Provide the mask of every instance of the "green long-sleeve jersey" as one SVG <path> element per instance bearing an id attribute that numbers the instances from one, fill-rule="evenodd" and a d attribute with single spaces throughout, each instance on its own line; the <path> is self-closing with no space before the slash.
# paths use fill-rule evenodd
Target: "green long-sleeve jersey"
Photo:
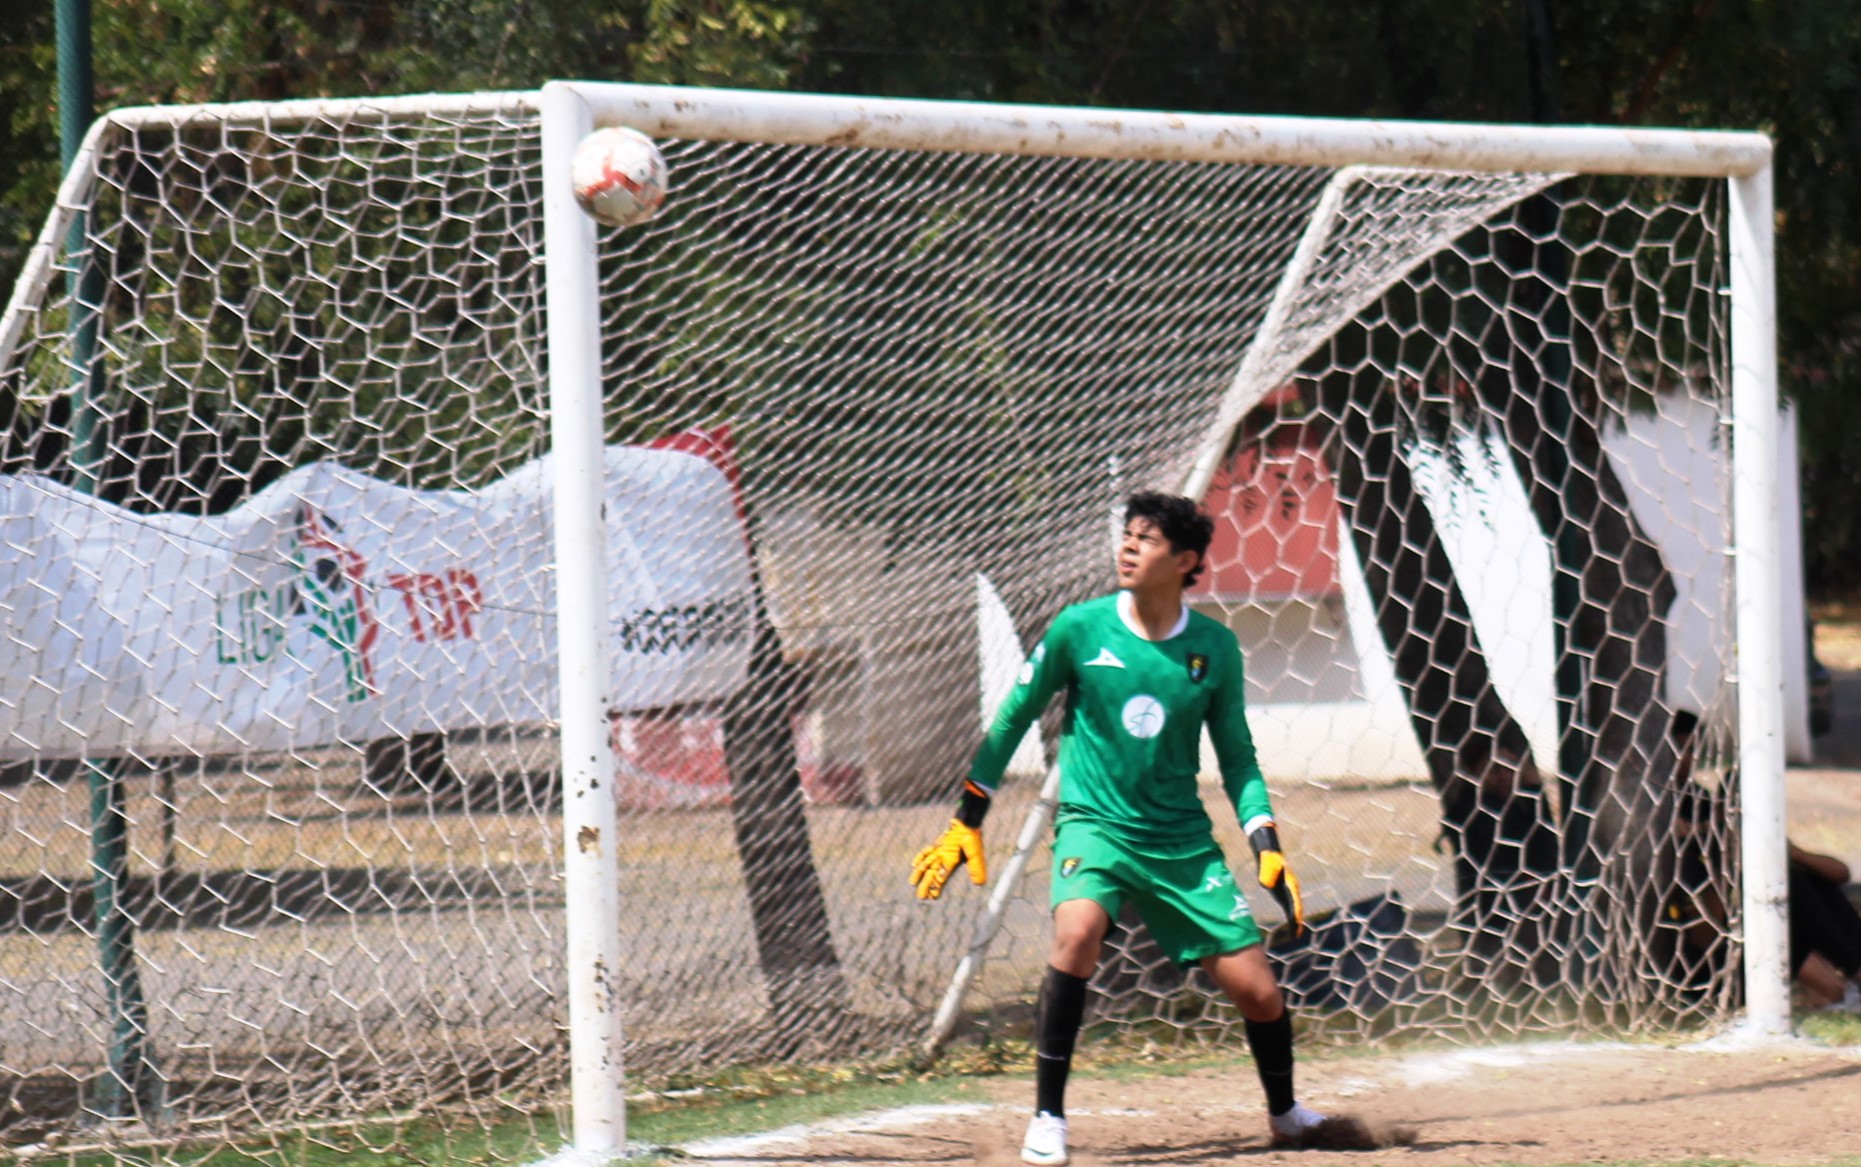
<path id="1" fill-rule="evenodd" d="M 1245 714 L 1243 661 L 1235 635 L 1219 622 L 1188 609 L 1172 636 L 1154 642 L 1138 635 L 1127 618 L 1128 595 L 1119 593 L 1067 607 L 1057 616 L 1000 706 L 971 766 L 970 780 L 989 792 L 997 787 L 1013 750 L 1055 693 L 1065 691 L 1066 705 L 1060 748 L 1060 814 L 1102 821 L 1137 840 L 1167 843 L 1205 837 L 1212 827 L 1197 788 L 1201 728 L 1206 723 L 1219 762 L 1223 786 L 1246 829 L 1273 815 Z"/>

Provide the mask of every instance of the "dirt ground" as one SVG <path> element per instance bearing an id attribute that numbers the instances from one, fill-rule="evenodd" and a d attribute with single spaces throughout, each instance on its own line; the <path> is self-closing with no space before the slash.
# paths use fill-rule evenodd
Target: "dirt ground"
<path id="1" fill-rule="evenodd" d="M 1355 1152 L 1272 1150 L 1258 1086 L 1249 1064 L 1143 1081 L 1109 1081 L 1079 1070 L 1068 1095 L 1074 1162 L 1082 1167 L 1248 1163 L 1390 1165 L 1727 1162 L 1770 1164 L 1861 1164 L 1861 1045 L 1833 1046 L 1801 1039 L 1755 1044 L 1732 1032 L 1707 1041 L 1677 1046 L 1544 1043 L 1412 1053 L 1318 1051 L 1299 1064 L 1299 1097 L 1324 1112 L 1357 1116 L 1386 1141 L 1383 1149 Z M 995 1084 L 993 1105 L 899 1110 L 758 1137 L 693 1144 L 683 1149 L 697 1162 L 765 1167 L 874 1167 L 902 1163 L 1015 1164 L 1032 1097 L 1029 1083 Z M 1843 643 L 1817 649 L 1837 668 L 1835 731 L 1818 741 L 1817 763 L 1788 771 L 1789 835 L 1805 846 L 1837 854 L 1861 872 L 1861 626 L 1842 624 Z"/>
<path id="2" fill-rule="evenodd" d="M 1301 1099 L 1330 1114 L 1353 1114 L 1391 1143 L 1384 1149 L 1359 1152 L 1277 1151 L 1268 1146 L 1259 1088 L 1248 1065 L 1139 1082 L 1106 1082 L 1079 1075 L 1068 1099 L 1074 1161 L 1080 1167 L 1246 1163 L 1299 1165 L 1338 1162 L 1361 1165 L 1648 1163 L 1707 1160 L 1784 1165 L 1861 1161 L 1861 1047 L 1834 1048 L 1797 1041 L 1739 1048 L 1724 1039 L 1680 1048 L 1552 1043 L 1393 1056 L 1321 1056 L 1300 1065 Z M 916 1108 L 863 1117 L 860 1121 L 686 1147 L 693 1158 L 711 1164 L 755 1164 L 759 1167 L 857 1166 L 928 1162 L 1015 1165 L 1030 1100 L 1026 1083 L 1002 1083 L 993 1107 Z"/>

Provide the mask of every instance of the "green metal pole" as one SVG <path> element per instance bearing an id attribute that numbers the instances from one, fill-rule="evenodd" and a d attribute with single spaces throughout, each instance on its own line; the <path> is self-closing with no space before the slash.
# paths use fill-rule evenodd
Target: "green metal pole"
<path id="1" fill-rule="evenodd" d="M 160 1105 L 159 1080 L 148 1047 L 148 1017 L 134 950 L 134 922 L 122 905 L 122 895 L 127 878 L 127 818 L 124 806 L 122 772 L 115 758 L 91 758 L 85 764 L 91 805 L 94 914 L 101 970 L 104 978 L 111 1024 L 108 1073 L 100 1080 L 94 1105 L 106 1117 L 142 1116 L 146 1122 L 157 1118 Z"/>
<path id="2" fill-rule="evenodd" d="M 75 486 L 88 494 L 96 494 L 104 451 L 104 435 L 95 394 L 98 371 L 95 360 L 103 284 L 101 269 L 92 262 L 87 240 L 87 216 L 80 212 L 74 219 L 67 236 L 67 255 L 78 268 L 70 308 L 71 349 L 70 369 L 74 393 L 71 460 Z M 68 172 L 75 160 L 94 115 L 90 0 L 56 0 L 56 24 L 60 103 L 62 167 Z"/>
<path id="3" fill-rule="evenodd" d="M 84 766 L 90 795 L 92 884 L 99 959 L 110 1017 L 109 1070 L 98 1083 L 93 1105 L 105 1117 L 155 1116 L 159 1109 L 158 1080 L 147 1046 L 147 1013 L 135 957 L 133 919 L 125 912 L 123 892 L 127 877 L 127 825 L 121 768 L 118 758 L 88 758 Z M 108 438 L 99 403 L 102 387 L 97 351 L 104 280 L 87 243 L 87 217 L 79 213 L 68 233 L 65 251 L 77 268 L 70 300 L 70 371 L 73 397 L 71 463 L 73 486 L 88 495 L 98 493 Z M 62 157 L 66 171 L 73 165 L 94 115 L 90 0 L 56 0 L 56 21 Z"/>

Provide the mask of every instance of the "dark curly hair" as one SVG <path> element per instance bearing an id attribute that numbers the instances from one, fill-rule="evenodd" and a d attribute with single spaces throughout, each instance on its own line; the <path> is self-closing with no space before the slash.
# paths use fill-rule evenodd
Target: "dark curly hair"
<path id="1" fill-rule="evenodd" d="M 1131 495 L 1127 501 L 1124 521 L 1127 526 L 1135 519 L 1144 519 L 1156 528 L 1168 542 L 1173 553 L 1193 550 L 1198 558 L 1194 568 L 1184 573 L 1183 585 L 1187 587 L 1194 583 L 1206 564 L 1206 554 L 1214 532 L 1214 521 L 1190 498 L 1153 491 L 1141 491 Z"/>

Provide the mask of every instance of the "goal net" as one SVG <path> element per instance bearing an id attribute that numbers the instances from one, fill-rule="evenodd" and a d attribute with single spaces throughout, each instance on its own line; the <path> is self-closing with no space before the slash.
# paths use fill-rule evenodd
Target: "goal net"
<path id="1" fill-rule="evenodd" d="M 1314 1034 L 1423 1030 L 1468 1041 L 1587 1026 L 1674 1028 L 1737 1009 L 1742 926 L 1727 181 L 1753 144 L 1648 177 L 1590 162 L 1507 168 L 1363 153 L 1343 167 L 1057 146 L 1017 151 L 962 121 L 910 148 L 885 136 L 891 103 L 863 102 L 846 132 L 817 136 L 725 113 L 678 120 L 705 95 L 614 87 L 601 115 L 655 135 L 671 164 L 672 196 L 652 223 L 596 236 L 608 670 L 601 684 L 621 875 L 603 991 L 619 1004 L 628 1090 L 653 1090 L 776 1059 L 885 1062 L 933 1040 L 996 1043 L 1023 1033 L 1046 950 L 1046 854 L 1034 846 L 1017 881 L 913 902 L 907 861 L 940 830 L 991 707 L 1060 606 L 1109 590 L 1112 532 L 1133 489 L 1192 490 L 1218 519 L 1217 540 L 1193 604 L 1236 630 L 1248 661 L 1250 718 L 1314 930 L 1270 949 Z M 564 811 L 589 789 L 563 779 L 546 280 L 542 100 L 516 95 L 123 111 L 98 123 L 0 325 L 0 493 L 5 497 L 0 686 L 0 1140 L 16 1146 L 231 1142 L 290 1128 L 338 1144 L 517 1157 L 556 1143 L 572 1035 L 564 857 L 603 846 Z M 1224 1041 L 1237 1020 L 1200 979 L 1162 961 L 1132 918 L 1097 979 L 1090 1020 L 1145 1042 Z M 998 871 L 1035 808 L 1058 722 L 1024 744 L 988 828 Z M 1217 830 L 1240 871 L 1247 850 L 1212 784 Z M 967 953 L 955 1014 L 937 1014 Z"/>

